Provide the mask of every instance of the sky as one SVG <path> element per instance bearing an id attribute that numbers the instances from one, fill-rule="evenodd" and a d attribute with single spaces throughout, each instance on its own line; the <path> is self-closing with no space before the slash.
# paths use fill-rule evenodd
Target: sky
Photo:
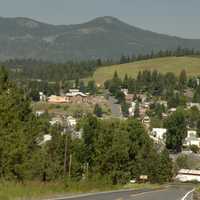
<path id="1" fill-rule="evenodd" d="M 200 25 L 199 27 L 200 14 L 199 10 L 200 6 L 200 0 L 0 0 L 0 17 L 27 17 L 52 24 L 77 24 L 85 22 L 101 16 L 111 16 L 119 18 L 121 20 L 138 27 L 156 32 L 179 36 L 186 38 L 196 38 L 200 39 Z"/>

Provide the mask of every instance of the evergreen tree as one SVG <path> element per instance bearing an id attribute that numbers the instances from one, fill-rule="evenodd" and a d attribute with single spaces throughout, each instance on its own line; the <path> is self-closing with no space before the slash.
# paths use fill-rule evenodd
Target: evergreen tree
<path id="1" fill-rule="evenodd" d="M 200 103 L 200 86 L 198 86 L 195 90 L 193 97 L 193 102 L 198 103 Z"/>
<path id="2" fill-rule="evenodd" d="M 123 81 L 123 88 L 128 89 L 128 75 L 126 73 Z"/>
<path id="3" fill-rule="evenodd" d="M 140 108 L 139 101 L 137 99 L 134 113 L 134 117 L 136 118 L 139 118 L 140 116 Z"/>
<path id="4" fill-rule="evenodd" d="M 182 70 L 179 77 L 179 86 L 181 90 L 185 89 L 185 88 L 187 85 L 187 75 L 185 70 Z"/>
<path id="5" fill-rule="evenodd" d="M 183 140 L 185 139 L 186 135 L 186 120 L 184 112 L 184 110 L 180 109 L 178 109 L 178 110 L 168 117 L 169 118 L 165 121 L 164 125 L 167 130 L 167 134 L 166 143 L 167 148 L 173 150 L 177 152 L 180 152 L 182 148 Z"/>
<path id="6" fill-rule="evenodd" d="M 81 80 L 79 88 L 80 92 L 81 92 L 85 93 L 86 91 L 86 87 L 83 80 L 82 82 Z"/>
<path id="7" fill-rule="evenodd" d="M 97 93 L 97 87 L 95 81 L 92 80 L 88 82 L 87 89 L 88 92 L 93 95 Z"/>
<path id="8" fill-rule="evenodd" d="M 98 117 L 102 117 L 103 114 L 102 109 L 99 105 L 100 104 L 96 104 L 94 108 L 94 114 Z"/>

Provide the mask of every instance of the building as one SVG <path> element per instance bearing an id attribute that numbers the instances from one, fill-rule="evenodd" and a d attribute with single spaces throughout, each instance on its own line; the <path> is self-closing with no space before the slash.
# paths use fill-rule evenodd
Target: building
<path id="1" fill-rule="evenodd" d="M 164 106 L 166 109 L 168 106 L 168 102 L 163 100 L 160 100 L 156 102 L 159 103 L 159 104 Z"/>
<path id="2" fill-rule="evenodd" d="M 67 103 L 66 97 L 61 96 L 51 95 L 52 96 L 48 97 L 48 102 L 52 104 L 58 104 Z"/>
<path id="3" fill-rule="evenodd" d="M 189 102 L 191 103 L 187 103 L 187 108 L 190 109 L 193 107 L 196 107 L 200 112 L 200 103 L 195 103 Z"/>
<path id="4" fill-rule="evenodd" d="M 62 117 L 53 117 L 49 122 L 51 126 L 58 125 L 63 126 L 64 125 L 64 121 Z"/>
<path id="5" fill-rule="evenodd" d="M 42 145 L 52 140 L 52 136 L 49 134 L 47 134 L 43 136 L 43 140 L 38 144 L 41 145 Z"/>
<path id="6" fill-rule="evenodd" d="M 175 108 L 170 108 L 169 111 L 171 113 L 176 112 L 177 109 Z"/>
<path id="7" fill-rule="evenodd" d="M 39 110 L 35 112 L 36 117 L 39 117 L 45 113 L 45 111 L 43 110 Z"/>
<path id="8" fill-rule="evenodd" d="M 45 96 L 43 92 L 39 92 L 39 97 L 40 101 L 47 101 L 47 99 L 46 94 Z"/>
<path id="9" fill-rule="evenodd" d="M 136 105 L 136 104 L 137 103 L 133 102 L 132 101 L 131 106 L 129 109 L 129 116 L 134 116 Z"/>
<path id="10" fill-rule="evenodd" d="M 71 89 L 70 88 L 69 93 L 66 94 L 65 98 L 67 103 L 79 103 L 77 104 L 84 103 L 88 103 L 88 96 L 85 94 L 76 89 Z"/>
<path id="11" fill-rule="evenodd" d="M 163 140 L 161 141 L 165 140 L 167 131 L 167 129 L 163 128 L 153 128 L 151 134 L 152 136 L 158 140 Z"/>
<path id="12" fill-rule="evenodd" d="M 142 123 L 143 123 L 145 128 L 147 129 L 145 130 L 149 130 L 151 121 L 149 116 L 145 116 L 142 121 Z"/>
<path id="13" fill-rule="evenodd" d="M 67 118 L 67 124 L 69 128 L 75 128 L 77 124 L 77 123 L 76 119 L 71 116 L 70 116 L 68 117 Z"/>
<path id="14" fill-rule="evenodd" d="M 176 180 L 183 182 L 195 181 L 200 182 L 200 170 L 192 170 L 186 169 L 182 169 L 180 170 L 179 171 L 177 177 L 176 175 Z"/>
<path id="15" fill-rule="evenodd" d="M 50 95 L 52 96 L 48 97 L 48 102 L 54 104 L 72 103 L 80 103 L 78 104 L 84 103 L 88 103 L 89 101 L 88 95 L 85 94 L 76 89 L 72 89 L 68 91 L 70 92 L 65 94 L 67 95 L 62 96 Z"/>
<path id="16" fill-rule="evenodd" d="M 122 91 L 126 97 L 128 94 L 128 89 L 121 89 L 121 93 Z"/>
<path id="17" fill-rule="evenodd" d="M 186 137 L 184 142 L 183 145 L 185 147 L 189 147 L 193 145 L 194 145 L 200 148 L 200 138 L 197 137 L 197 132 L 194 130 L 188 130 L 187 133 L 187 137 Z"/>
<path id="18" fill-rule="evenodd" d="M 168 118 L 168 114 L 166 113 L 162 113 L 162 119 L 167 119 Z"/>

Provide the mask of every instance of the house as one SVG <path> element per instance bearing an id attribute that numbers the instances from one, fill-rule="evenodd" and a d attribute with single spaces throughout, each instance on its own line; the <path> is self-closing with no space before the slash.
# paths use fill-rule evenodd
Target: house
<path id="1" fill-rule="evenodd" d="M 63 119 L 60 117 L 53 117 L 49 122 L 51 126 L 58 125 L 59 125 L 63 126 L 64 124 Z"/>
<path id="2" fill-rule="evenodd" d="M 137 103 L 133 102 L 132 101 L 131 106 L 129 109 L 129 116 L 134 116 L 136 104 Z"/>
<path id="3" fill-rule="evenodd" d="M 168 118 L 168 114 L 164 113 L 162 113 L 162 119 L 167 119 Z"/>
<path id="4" fill-rule="evenodd" d="M 128 94 L 128 89 L 121 89 L 121 93 L 122 91 L 126 97 Z"/>
<path id="5" fill-rule="evenodd" d="M 80 104 L 81 103 L 88 103 L 88 95 L 85 94 L 76 89 L 70 89 L 68 93 L 67 92 L 65 98 L 67 103 L 76 103 Z"/>
<path id="6" fill-rule="evenodd" d="M 200 112 L 200 103 L 194 103 L 190 102 L 188 103 L 187 104 L 187 109 L 191 109 L 192 107 L 196 107 Z"/>
<path id="7" fill-rule="evenodd" d="M 149 116 L 145 116 L 142 121 L 142 123 L 143 123 L 145 128 L 147 129 L 145 130 L 149 130 L 151 121 Z"/>
<path id="8" fill-rule="evenodd" d="M 194 170 L 186 169 L 182 169 L 180 170 L 179 171 L 177 177 L 176 175 L 176 180 L 183 182 L 195 181 L 200 182 L 200 170 Z"/>
<path id="9" fill-rule="evenodd" d="M 163 100 L 160 100 L 156 102 L 159 103 L 159 104 L 164 106 L 166 109 L 168 106 L 168 102 Z"/>
<path id="10" fill-rule="evenodd" d="M 70 116 L 68 117 L 67 118 L 67 124 L 69 128 L 75 128 L 77 124 L 77 123 L 76 119 L 71 116 Z"/>
<path id="11" fill-rule="evenodd" d="M 152 136 L 158 140 L 163 140 L 161 141 L 165 140 L 166 135 L 167 131 L 167 129 L 163 128 L 153 128 L 151 134 Z"/>
<path id="12" fill-rule="evenodd" d="M 39 92 L 39 97 L 40 101 L 44 101 L 43 102 L 47 100 L 46 94 L 45 96 L 43 92 Z"/>
<path id="13" fill-rule="evenodd" d="M 66 98 L 61 96 L 51 95 L 52 96 L 48 97 L 48 102 L 52 104 L 58 104 L 67 103 Z"/>
<path id="14" fill-rule="evenodd" d="M 43 140 L 39 143 L 39 145 L 43 145 L 43 144 L 47 143 L 47 142 L 52 140 L 52 136 L 49 134 L 47 134 L 43 136 Z"/>
<path id="15" fill-rule="evenodd" d="M 70 89 L 68 93 L 65 94 L 67 95 L 62 96 L 50 95 L 52 96 L 48 97 L 48 102 L 54 104 L 71 103 L 88 103 L 89 101 L 88 95 L 85 94 L 76 89 Z"/>
<path id="16" fill-rule="evenodd" d="M 45 113 L 45 111 L 43 110 L 39 110 L 35 112 L 36 117 L 39 117 Z"/>
<path id="17" fill-rule="evenodd" d="M 177 109 L 175 108 L 170 108 L 169 111 L 171 113 L 176 112 Z"/>
<path id="18" fill-rule="evenodd" d="M 187 137 L 186 137 L 184 142 L 183 145 L 185 147 L 191 147 L 189 146 L 194 145 L 200 148 L 200 138 L 197 137 L 197 132 L 194 130 L 188 130 L 187 133 Z"/>

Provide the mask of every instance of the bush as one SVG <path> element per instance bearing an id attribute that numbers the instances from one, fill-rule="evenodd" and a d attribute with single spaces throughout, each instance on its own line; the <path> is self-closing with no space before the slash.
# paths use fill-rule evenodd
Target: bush
<path id="1" fill-rule="evenodd" d="M 198 146 L 194 145 L 192 145 L 191 144 L 190 149 L 193 153 L 198 153 L 199 151 L 199 150 Z"/>

